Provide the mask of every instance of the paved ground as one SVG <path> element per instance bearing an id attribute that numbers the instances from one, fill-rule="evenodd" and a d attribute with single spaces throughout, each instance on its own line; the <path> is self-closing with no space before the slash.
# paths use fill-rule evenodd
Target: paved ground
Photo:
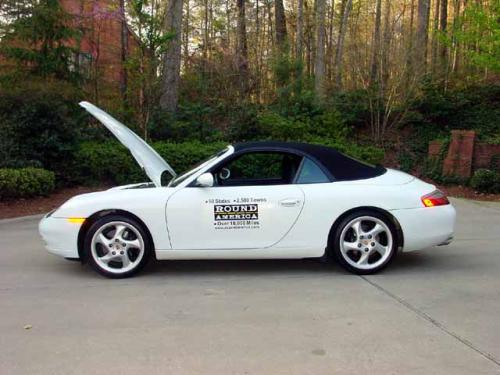
<path id="1" fill-rule="evenodd" d="M 337 267 L 315 261 L 167 262 L 152 264 L 139 278 L 117 281 L 103 279 L 86 267 L 47 254 L 42 248 L 36 229 L 36 219 L 0 223 L 0 374 L 259 374 L 500 374 L 500 205 L 455 200 L 459 215 L 457 238 L 453 245 L 403 255 L 382 275 L 359 277 L 347 274 Z"/>

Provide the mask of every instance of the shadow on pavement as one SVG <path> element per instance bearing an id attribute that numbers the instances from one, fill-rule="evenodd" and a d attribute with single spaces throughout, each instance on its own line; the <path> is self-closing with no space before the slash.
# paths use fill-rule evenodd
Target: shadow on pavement
<path id="1" fill-rule="evenodd" d="M 151 260 L 145 268 L 136 277 L 142 278 L 168 276 L 177 276 L 218 275 L 222 276 L 253 275 L 285 275 L 290 276 L 307 274 L 311 276 L 320 275 L 350 275 L 350 273 L 341 268 L 334 260 L 327 261 L 313 258 L 292 260 L 286 259 L 254 260 L 167 260 L 161 261 Z M 395 275 L 413 273 L 429 273 L 455 271 L 465 268 L 469 269 L 475 266 L 464 260 L 464 254 L 439 254 L 435 248 L 422 251 L 399 254 L 389 266 L 376 275 Z M 87 279 L 100 278 L 87 264 L 82 266 L 79 262 L 62 261 L 56 263 L 50 262 L 46 265 L 54 272 Z"/>

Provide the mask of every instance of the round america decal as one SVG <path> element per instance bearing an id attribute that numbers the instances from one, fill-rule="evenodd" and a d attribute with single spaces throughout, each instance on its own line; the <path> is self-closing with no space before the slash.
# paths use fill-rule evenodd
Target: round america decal
<path id="1" fill-rule="evenodd" d="M 260 228 L 259 215 L 259 203 L 265 202 L 268 200 L 264 198 L 238 198 L 234 199 L 210 199 L 204 202 L 213 205 L 213 225 L 215 229 L 256 229 Z"/>

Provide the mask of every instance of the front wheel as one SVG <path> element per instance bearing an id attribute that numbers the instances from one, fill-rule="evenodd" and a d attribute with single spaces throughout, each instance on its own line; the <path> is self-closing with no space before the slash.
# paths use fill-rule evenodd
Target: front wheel
<path id="1" fill-rule="evenodd" d="M 358 274 L 372 274 L 382 269 L 388 265 L 394 257 L 397 251 L 398 244 L 397 237 L 397 231 L 394 224 L 383 215 L 374 211 L 359 211 L 347 216 L 340 224 L 335 231 L 333 247 L 334 254 L 341 265 L 351 272 Z"/>
<path id="2" fill-rule="evenodd" d="M 149 259 L 151 252 L 151 243 L 144 228 L 139 223 L 132 219 L 121 215 L 111 215 L 100 218 L 89 229 L 86 235 L 84 245 L 89 262 L 96 271 L 105 276 L 111 278 L 123 278 L 131 276 L 137 273 L 146 263 Z"/>

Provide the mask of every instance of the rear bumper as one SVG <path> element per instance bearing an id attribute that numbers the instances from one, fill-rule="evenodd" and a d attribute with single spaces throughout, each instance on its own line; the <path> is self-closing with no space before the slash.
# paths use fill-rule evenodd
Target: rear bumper
<path id="1" fill-rule="evenodd" d="M 79 258 L 77 242 L 79 231 L 81 227 L 81 224 L 70 223 L 66 218 L 55 218 L 50 216 L 46 216 L 39 222 L 39 232 L 45 244 L 45 248 L 51 253 L 67 258 Z"/>
<path id="2" fill-rule="evenodd" d="M 453 206 L 451 204 L 443 206 L 426 207 L 411 209 L 395 210 L 391 212 L 398 221 L 401 226 L 404 238 L 404 243 L 403 250 L 404 252 L 423 249 L 434 246 L 449 244 L 453 238 L 456 218 L 456 212 Z"/>

